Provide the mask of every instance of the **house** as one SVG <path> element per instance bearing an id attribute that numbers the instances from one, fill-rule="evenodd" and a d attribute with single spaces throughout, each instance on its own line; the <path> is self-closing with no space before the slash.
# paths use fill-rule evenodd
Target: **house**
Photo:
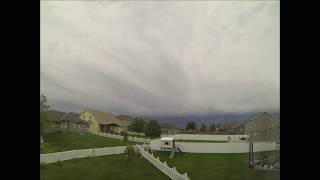
<path id="1" fill-rule="evenodd" d="M 258 141 L 274 141 L 279 142 L 280 140 L 280 113 L 272 114 L 266 112 L 262 112 L 251 118 L 244 123 L 245 130 L 245 134 L 247 134 L 250 136 L 251 140 Z"/>
<path id="2" fill-rule="evenodd" d="M 226 123 L 222 125 L 218 128 L 218 132 L 226 134 L 232 134 L 232 129 L 230 128 L 237 124 L 236 122 L 229 122 L 231 123 Z"/>
<path id="3" fill-rule="evenodd" d="M 126 118 L 118 118 L 112 114 L 104 112 L 92 110 L 90 109 L 86 109 L 81 113 L 80 118 L 83 120 L 87 121 L 89 124 L 89 131 L 92 132 L 99 132 L 116 133 L 120 133 L 123 131 L 127 131 L 128 126 L 131 124 L 131 121 Z"/>
<path id="4" fill-rule="evenodd" d="M 239 122 L 230 127 L 230 130 L 231 134 L 236 134 L 241 135 L 245 133 L 245 122 Z"/>
<path id="5" fill-rule="evenodd" d="M 45 129 L 45 132 L 49 133 L 54 132 L 87 132 L 89 125 L 86 121 L 84 121 L 79 118 L 79 114 L 70 112 L 68 113 L 63 112 L 54 110 L 49 110 L 47 113 L 48 119 L 48 123 Z"/>

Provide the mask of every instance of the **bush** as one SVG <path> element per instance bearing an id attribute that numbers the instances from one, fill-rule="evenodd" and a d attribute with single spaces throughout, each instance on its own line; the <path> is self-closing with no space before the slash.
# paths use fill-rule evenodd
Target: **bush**
<path id="1" fill-rule="evenodd" d="M 129 146 L 126 146 L 125 152 L 125 156 L 124 156 L 126 161 L 126 165 L 128 168 L 129 163 L 136 155 L 135 149 L 134 149 L 133 145 L 128 145 Z"/>
<path id="2" fill-rule="evenodd" d="M 156 120 L 152 120 L 150 121 L 144 125 L 144 132 L 145 136 L 153 138 L 158 137 L 160 137 L 161 133 L 161 130 L 160 125 Z"/>

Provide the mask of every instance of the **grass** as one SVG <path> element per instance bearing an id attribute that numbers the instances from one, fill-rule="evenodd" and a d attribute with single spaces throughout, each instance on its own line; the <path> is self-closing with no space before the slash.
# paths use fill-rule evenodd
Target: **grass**
<path id="1" fill-rule="evenodd" d="M 62 164 L 55 163 L 46 165 L 46 168 L 40 169 L 40 180 L 69 180 L 73 179 L 86 180 L 122 180 L 126 179 L 131 180 L 169 180 L 169 178 L 146 160 L 141 158 L 136 157 L 129 162 L 128 166 L 126 166 L 126 162 L 123 155 L 111 155 L 107 156 L 103 156 L 92 158 L 85 158 L 77 159 L 77 161 L 72 160 L 66 161 L 61 162 Z"/>
<path id="2" fill-rule="evenodd" d="M 201 143 L 227 143 L 227 141 L 221 140 L 181 140 L 177 139 L 176 142 L 186 142 Z"/>
<path id="3" fill-rule="evenodd" d="M 173 159 L 169 159 L 169 152 L 154 151 L 154 155 L 159 157 L 162 161 L 166 161 L 169 166 L 171 167 L 175 166 L 177 170 L 181 173 L 187 172 L 191 179 L 194 180 L 200 179 L 201 180 L 213 179 L 218 180 L 280 180 L 280 171 L 256 171 L 249 168 L 248 163 L 248 153 L 238 154 L 206 154 L 184 153 L 177 153 Z"/>
<path id="4" fill-rule="evenodd" d="M 120 140 L 111 138 L 103 137 L 91 134 L 80 135 L 79 133 L 48 133 L 43 136 L 44 144 L 44 152 L 42 153 L 51 153 L 65 151 L 78 149 L 97 148 L 110 147 L 119 146 L 123 146 L 127 144 L 137 144 L 133 142 L 130 142 L 126 143 L 122 140 Z"/>

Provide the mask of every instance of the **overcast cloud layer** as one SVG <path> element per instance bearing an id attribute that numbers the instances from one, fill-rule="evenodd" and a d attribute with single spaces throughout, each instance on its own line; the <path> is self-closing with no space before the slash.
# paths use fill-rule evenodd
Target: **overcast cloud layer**
<path id="1" fill-rule="evenodd" d="M 279 111 L 279 1 L 253 1 L 183 2 L 140 2 L 70 1 L 66 2 L 54 1 L 41 1 L 41 92 L 47 96 L 52 109 L 79 112 L 87 107 L 116 114 L 145 115 L 168 115 L 195 114 L 200 115 L 222 113 L 243 113 L 257 111 Z"/>

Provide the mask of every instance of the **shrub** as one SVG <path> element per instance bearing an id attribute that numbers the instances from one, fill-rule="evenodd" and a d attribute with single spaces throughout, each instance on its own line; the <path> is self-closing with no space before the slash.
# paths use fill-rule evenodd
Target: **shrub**
<path id="1" fill-rule="evenodd" d="M 126 165 L 128 168 L 129 163 L 132 159 L 133 158 L 134 158 L 136 154 L 135 149 L 133 146 L 134 145 L 127 145 L 125 151 L 125 156 L 124 156 L 126 161 Z"/>

